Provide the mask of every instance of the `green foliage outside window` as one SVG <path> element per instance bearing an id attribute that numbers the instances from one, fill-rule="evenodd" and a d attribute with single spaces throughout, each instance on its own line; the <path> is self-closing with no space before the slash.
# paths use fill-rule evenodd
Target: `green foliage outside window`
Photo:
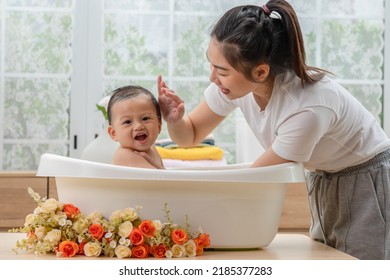
<path id="1" fill-rule="evenodd" d="M 0 30 L 1 39 L 4 43 L 0 53 L 4 60 L 1 80 L 4 91 L 0 93 L 4 118 L 0 142 L 2 153 L 2 169 L 9 170 L 36 169 L 41 154 L 47 152 L 69 155 L 70 98 L 79 98 L 71 89 L 73 26 L 72 1 L 26 0 L 0 1 L 0 23 L 6 23 Z M 203 91 L 208 85 L 209 66 L 205 55 L 211 27 L 221 13 L 241 1 L 191 2 L 190 9 L 186 1 L 175 1 L 175 9 L 168 10 L 167 1 L 143 1 L 145 9 L 149 9 L 153 14 L 143 13 L 130 14 L 110 12 L 104 14 L 103 47 L 102 76 L 103 82 L 102 97 L 120 85 L 131 83 L 141 85 L 156 93 L 156 76 L 161 73 L 168 79 L 169 85 L 185 100 L 187 112 L 191 111 L 203 97 Z M 326 16 L 319 21 L 308 5 L 300 5 L 301 1 L 292 1 L 303 11 L 301 21 L 306 47 L 308 64 L 324 68 L 334 73 L 335 77 L 375 115 L 383 123 L 383 101 L 384 29 L 383 18 L 346 18 Z M 235 163 L 236 122 L 233 113 L 213 133 L 217 142 L 226 152 L 228 163 Z M 105 7 L 113 8 L 120 3 L 123 11 L 139 8 L 137 2 L 119 1 L 105 1 Z M 65 9 L 51 11 L 36 11 L 22 8 L 29 5 Z M 355 1 L 341 1 L 344 10 Z M 18 9 L 4 10 L 5 4 Z M 221 10 L 210 13 L 210 6 Z M 165 128 L 160 137 L 168 137 Z M 204 7 L 198 11 L 194 9 L 203 3 Z M 322 5 L 326 6 L 327 1 L 321 1 Z"/>

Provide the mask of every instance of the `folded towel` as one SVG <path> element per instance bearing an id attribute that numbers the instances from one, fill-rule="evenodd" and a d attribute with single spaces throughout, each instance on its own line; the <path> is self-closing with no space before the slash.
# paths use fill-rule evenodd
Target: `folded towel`
<path id="1" fill-rule="evenodd" d="M 214 167 L 225 166 L 228 164 L 227 163 L 225 159 L 217 160 L 187 160 L 167 159 L 163 159 L 163 161 L 165 168 L 189 168 L 210 167 Z"/>
<path id="2" fill-rule="evenodd" d="M 155 143 L 156 146 L 158 146 L 166 148 L 177 148 L 178 146 L 176 143 L 169 138 L 165 138 L 161 139 L 158 139 Z M 197 146 L 201 146 L 210 145 L 212 146 L 215 145 L 215 140 L 213 135 L 211 134 L 210 134 Z"/>
<path id="3" fill-rule="evenodd" d="M 207 160 L 205 159 L 214 160 L 219 160 L 223 159 L 224 153 L 222 149 L 217 146 L 199 146 L 188 148 L 164 148 L 156 145 L 156 148 L 163 160 L 164 159 L 168 159 L 191 160 Z"/>

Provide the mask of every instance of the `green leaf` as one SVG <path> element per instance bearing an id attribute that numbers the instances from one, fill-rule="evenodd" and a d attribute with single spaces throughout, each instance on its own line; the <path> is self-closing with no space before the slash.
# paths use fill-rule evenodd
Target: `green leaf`
<path id="1" fill-rule="evenodd" d="M 104 116 L 105 120 L 108 120 L 108 115 L 106 110 L 104 106 L 99 106 L 101 105 L 96 104 L 97 109 L 102 112 L 103 116 Z"/>

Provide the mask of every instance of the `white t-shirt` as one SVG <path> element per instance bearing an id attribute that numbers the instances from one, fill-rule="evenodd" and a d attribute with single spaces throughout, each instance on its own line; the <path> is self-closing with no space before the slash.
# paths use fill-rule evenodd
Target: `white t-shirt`
<path id="1" fill-rule="evenodd" d="M 307 169 L 333 172 L 364 162 L 390 147 L 390 140 L 380 126 L 372 114 L 367 110 L 345 89 L 337 83 L 326 77 L 320 81 L 313 84 L 307 84 L 302 88 L 301 80 L 291 71 L 276 77 L 272 94 L 267 107 L 262 112 L 256 102 L 252 93 L 234 100 L 229 100 L 219 89 L 215 84 L 211 84 L 204 93 L 206 103 L 217 115 L 226 116 L 236 108 L 240 108 L 245 118 L 261 145 L 266 149 L 271 146 L 276 154 L 283 158 L 297 162 L 302 162 Z"/>

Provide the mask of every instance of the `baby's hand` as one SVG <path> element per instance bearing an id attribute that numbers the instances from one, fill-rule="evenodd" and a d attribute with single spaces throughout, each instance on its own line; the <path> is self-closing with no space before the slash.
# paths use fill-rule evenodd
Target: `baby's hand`
<path id="1" fill-rule="evenodd" d="M 163 164 L 161 159 L 155 159 L 145 152 L 133 151 L 135 153 L 141 156 L 150 164 L 157 169 L 165 169 L 164 165 Z"/>

